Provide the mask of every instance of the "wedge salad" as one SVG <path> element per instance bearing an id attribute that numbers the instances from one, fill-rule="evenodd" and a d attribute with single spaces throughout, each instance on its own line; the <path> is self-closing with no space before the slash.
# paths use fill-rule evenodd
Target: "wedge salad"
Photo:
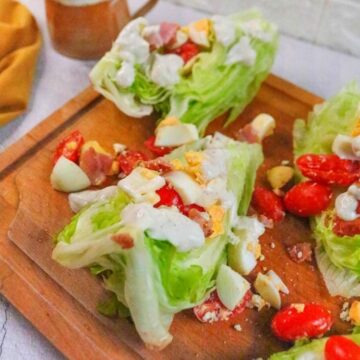
<path id="1" fill-rule="evenodd" d="M 169 331 L 174 313 L 201 304 L 217 286 L 219 296 L 227 307 L 229 315 L 243 300 L 250 288 L 249 283 L 236 272 L 226 265 L 228 257 L 227 245 L 235 246 L 243 241 L 243 233 L 254 227 L 260 228 L 259 235 L 263 226 L 254 218 L 246 216 L 251 197 L 257 169 L 262 161 L 261 145 L 235 141 L 218 133 L 179 148 L 164 157 L 142 162 L 118 182 L 117 186 L 108 187 L 101 190 L 70 194 L 70 207 L 79 212 L 57 237 L 52 259 L 69 268 L 90 267 L 92 271 L 102 277 L 105 288 L 115 293 L 118 302 L 127 307 L 137 330 L 144 342 L 150 347 L 163 348 L 173 339 Z M 216 285 L 220 276 L 221 286 Z"/>
<path id="2" fill-rule="evenodd" d="M 121 32 L 110 51 L 98 62 L 91 72 L 90 77 L 95 89 L 109 99 L 123 112 L 134 117 L 143 117 L 155 111 L 160 114 L 160 119 L 170 116 L 175 117 L 182 122 L 196 125 L 198 130 L 202 135 L 210 121 L 229 110 L 228 123 L 232 122 L 253 98 L 272 67 L 277 49 L 278 36 L 276 27 L 268 22 L 255 10 L 232 15 L 228 17 L 218 16 L 202 19 L 185 26 L 165 22 L 158 25 L 152 25 L 144 18 L 139 18 L 129 23 Z"/>
<path id="3" fill-rule="evenodd" d="M 360 91 L 356 84 L 350 84 L 337 95 L 323 104 L 315 107 L 314 112 L 310 114 L 308 121 L 299 120 L 295 123 L 294 134 L 294 145 L 297 168 L 302 179 L 307 178 L 306 184 L 311 184 L 312 189 L 318 188 L 315 198 L 319 207 L 313 214 L 308 211 L 301 215 L 313 215 L 311 219 L 311 226 L 317 242 L 316 256 L 318 265 L 331 295 L 340 295 L 344 297 L 360 296 L 360 217 L 359 213 L 360 147 Z M 297 186 L 302 186 L 303 181 Z"/>

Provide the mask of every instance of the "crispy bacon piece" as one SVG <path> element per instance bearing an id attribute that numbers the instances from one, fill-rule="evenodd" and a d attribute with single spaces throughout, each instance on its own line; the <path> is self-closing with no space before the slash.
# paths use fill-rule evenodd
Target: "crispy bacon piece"
<path id="1" fill-rule="evenodd" d="M 164 46 L 166 46 L 174 42 L 176 38 L 176 34 L 177 30 L 181 27 L 177 24 L 164 22 L 160 24 L 160 28 L 159 31 L 154 31 L 145 37 L 146 41 L 150 44 L 150 49 L 153 50 L 158 49 Z"/>
<path id="2" fill-rule="evenodd" d="M 157 158 L 155 159 L 146 161 L 141 164 L 148 169 L 152 170 L 157 171 L 161 174 L 164 174 L 169 172 L 173 170 L 172 166 L 169 162 L 162 158 Z"/>
<path id="3" fill-rule="evenodd" d="M 115 234 L 113 235 L 112 235 L 111 239 L 118 244 L 124 249 L 129 249 L 133 247 L 134 247 L 134 241 L 132 237 L 128 234 Z"/>
<path id="4" fill-rule="evenodd" d="M 239 141 L 242 141 L 250 143 L 261 143 L 261 141 L 251 125 L 252 124 L 247 124 L 235 134 L 235 138 Z"/>
<path id="5" fill-rule="evenodd" d="M 81 154 L 80 161 L 80 166 L 88 176 L 90 180 L 92 185 L 96 185 L 97 186 L 102 184 L 106 180 L 106 176 L 111 173 L 112 165 L 113 160 L 111 156 L 102 153 L 96 152 L 94 148 L 90 146 L 90 148 L 86 150 Z"/>
<path id="6" fill-rule="evenodd" d="M 299 263 L 306 261 L 310 262 L 312 258 L 312 249 L 311 244 L 305 242 L 303 243 L 299 243 L 294 245 L 287 248 L 288 253 L 290 257 L 294 262 Z"/>
<path id="7" fill-rule="evenodd" d="M 171 43 L 175 40 L 177 31 L 180 27 L 178 24 L 164 22 L 160 24 L 160 35 L 162 39 L 164 45 L 167 45 Z"/>
<path id="8" fill-rule="evenodd" d="M 195 208 L 191 208 L 188 213 L 188 217 L 192 220 L 199 224 L 199 225 L 202 229 L 206 238 L 210 236 L 213 232 L 212 227 L 212 221 L 209 219 L 208 221 L 205 217 L 206 213 L 202 212 Z"/>

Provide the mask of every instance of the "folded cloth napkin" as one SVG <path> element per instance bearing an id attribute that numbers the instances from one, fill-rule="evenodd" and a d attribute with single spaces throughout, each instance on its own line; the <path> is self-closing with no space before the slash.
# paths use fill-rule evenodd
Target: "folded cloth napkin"
<path id="1" fill-rule="evenodd" d="M 38 55 L 41 44 L 41 37 L 40 32 L 35 20 L 32 15 L 25 6 L 13 0 L 0 0 L 0 126 L 8 122 L 23 112 L 26 108 L 29 100 L 32 82 Z"/>

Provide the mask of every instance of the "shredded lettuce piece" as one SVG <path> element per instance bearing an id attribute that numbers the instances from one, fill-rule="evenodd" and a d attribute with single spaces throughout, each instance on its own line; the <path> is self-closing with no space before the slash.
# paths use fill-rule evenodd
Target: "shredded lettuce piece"
<path id="1" fill-rule="evenodd" d="M 329 338 L 323 338 L 321 339 L 315 340 L 308 342 L 303 343 L 301 342 L 297 343 L 294 347 L 287 351 L 282 352 L 274 354 L 270 356 L 269 360 L 305 360 L 309 359 L 314 360 L 324 360 L 324 351 L 325 345 L 328 339 Z M 351 335 L 345 335 L 343 336 L 353 341 L 358 344 L 360 344 L 360 334 L 353 334 Z"/>
<path id="2" fill-rule="evenodd" d="M 230 46 L 226 47 L 216 40 L 212 29 L 210 29 L 212 47 L 207 51 L 202 51 L 196 58 L 192 67 L 186 65 L 180 75 L 180 81 L 174 86 L 168 89 L 160 86 L 150 80 L 149 72 L 153 59 L 153 55 L 151 55 L 147 64 L 135 64 L 135 79 L 132 85 L 126 88 L 119 86 L 116 80 L 116 75 L 122 65 L 123 61 L 116 45 L 97 63 L 90 73 L 90 77 L 95 89 L 115 104 L 122 111 L 131 116 L 139 118 L 150 114 L 154 108 L 163 117 L 170 115 L 178 117 L 182 122 L 195 124 L 202 135 L 208 124 L 218 116 L 229 111 L 227 125 L 235 120 L 241 112 L 257 93 L 262 82 L 268 75 L 274 61 L 278 44 L 278 34 L 275 26 L 267 22 L 258 11 L 253 10 L 228 17 L 234 23 L 236 30 L 236 39 L 235 43 L 245 36 L 249 36 L 251 48 L 256 52 L 256 58 L 254 64 L 250 65 L 240 62 L 230 65 L 226 64 L 227 56 L 230 50 Z M 243 25 L 255 20 L 267 37 L 269 41 L 244 33 Z"/>

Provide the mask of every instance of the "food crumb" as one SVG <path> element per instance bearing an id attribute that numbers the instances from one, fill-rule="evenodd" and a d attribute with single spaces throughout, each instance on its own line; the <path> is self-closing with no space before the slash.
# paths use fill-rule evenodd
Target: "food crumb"
<path id="1" fill-rule="evenodd" d="M 350 320 L 349 310 L 350 310 L 349 306 L 350 306 L 349 302 L 344 302 L 342 306 L 341 313 L 340 311 L 340 316 L 339 316 L 341 320 L 345 322 L 349 322 Z"/>
<path id="2" fill-rule="evenodd" d="M 263 267 L 262 270 L 265 272 L 268 270 L 267 267 Z"/>
<path id="3" fill-rule="evenodd" d="M 310 262 L 312 259 L 312 248 L 310 243 L 302 242 L 304 243 L 298 243 L 294 245 L 287 248 L 287 249 L 289 256 L 294 262 L 299 263 L 306 262 L 304 261 Z"/>
<path id="4" fill-rule="evenodd" d="M 242 331 L 242 328 L 240 324 L 236 324 L 233 326 L 234 330 L 235 330 L 239 332 Z"/>
<path id="5" fill-rule="evenodd" d="M 270 246 L 273 250 L 275 247 L 275 243 L 273 242 L 271 242 Z"/>
<path id="6" fill-rule="evenodd" d="M 290 161 L 288 160 L 282 160 L 281 163 L 281 165 L 285 166 L 290 164 Z"/>
<path id="7" fill-rule="evenodd" d="M 265 257 L 262 253 L 259 258 L 260 261 L 264 261 L 265 259 Z"/>

